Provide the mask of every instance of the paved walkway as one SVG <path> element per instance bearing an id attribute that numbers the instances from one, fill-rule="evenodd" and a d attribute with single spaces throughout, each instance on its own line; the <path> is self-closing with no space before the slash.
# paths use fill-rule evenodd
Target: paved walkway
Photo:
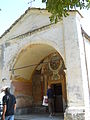
<path id="1" fill-rule="evenodd" d="M 64 120 L 63 115 L 57 114 L 55 116 L 51 117 L 49 117 L 49 114 L 31 114 L 29 115 L 17 115 L 15 116 L 15 120 Z"/>

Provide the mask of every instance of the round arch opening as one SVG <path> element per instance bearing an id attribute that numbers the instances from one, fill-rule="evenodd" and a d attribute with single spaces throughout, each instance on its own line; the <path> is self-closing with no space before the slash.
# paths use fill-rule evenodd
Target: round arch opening
<path id="1" fill-rule="evenodd" d="M 65 71 L 64 73 L 65 68 L 64 61 L 62 57 L 56 49 L 55 49 L 51 46 L 44 44 L 32 44 L 34 45 L 30 45 L 22 50 L 21 51 L 18 56 L 15 62 L 12 70 L 11 79 L 12 80 L 11 84 L 12 90 L 14 93 L 16 97 L 17 101 L 17 110 L 19 114 L 23 113 L 23 109 L 25 113 L 34 112 L 39 112 L 41 111 L 46 112 L 46 107 L 42 105 L 43 101 L 43 97 L 46 96 L 47 88 L 48 85 L 51 84 L 53 89 L 55 92 L 55 112 L 65 113 L 64 112 L 66 107 L 67 101 L 66 86 L 66 82 Z"/>

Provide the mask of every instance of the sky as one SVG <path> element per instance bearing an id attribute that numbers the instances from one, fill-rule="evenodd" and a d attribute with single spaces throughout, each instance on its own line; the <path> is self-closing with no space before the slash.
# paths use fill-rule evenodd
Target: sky
<path id="1" fill-rule="evenodd" d="M 36 1 L 32 0 L 0 0 L 0 10 L 1 8 L 0 15 L 0 37 L 15 21 L 16 20 L 28 9 L 28 7 L 46 8 L 44 7 L 46 6 L 45 3 L 42 3 L 42 0 L 34 0 Z M 86 31 L 89 36 L 90 36 L 90 21 L 89 23 L 90 19 L 90 10 L 83 10 L 79 12 L 81 12 L 81 13 L 84 17 L 81 22 L 84 29 Z"/>

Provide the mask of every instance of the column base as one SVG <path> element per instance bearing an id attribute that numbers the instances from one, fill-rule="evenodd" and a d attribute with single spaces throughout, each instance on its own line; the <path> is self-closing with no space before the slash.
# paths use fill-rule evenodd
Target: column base
<path id="1" fill-rule="evenodd" d="M 65 111 L 64 116 L 64 120 L 85 120 L 85 109 L 81 108 L 72 107 L 68 107 Z"/>

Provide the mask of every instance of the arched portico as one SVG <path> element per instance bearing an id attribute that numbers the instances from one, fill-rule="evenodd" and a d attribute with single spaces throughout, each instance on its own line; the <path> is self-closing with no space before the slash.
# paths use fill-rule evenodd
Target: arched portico
<path id="1" fill-rule="evenodd" d="M 9 30 L 6 31 L 0 39 L 0 74 L 1 81 L 0 88 L 5 85 L 11 85 L 12 83 L 12 89 L 15 94 L 16 94 L 18 99 L 17 104 L 18 107 L 22 107 L 22 103 L 24 107 L 34 105 L 41 105 L 40 100 L 42 103 L 42 96 L 46 94 L 47 84 L 52 84 L 53 88 L 57 90 L 59 87 L 63 94 L 62 94 L 66 101 L 68 106 L 65 111 L 64 116 L 65 120 L 74 120 L 74 118 L 77 120 L 86 120 L 84 119 L 89 120 L 86 118 L 89 111 L 88 110 L 89 103 L 88 76 L 87 72 L 89 69 L 88 70 L 86 66 L 85 45 L 87 44 L 84 45 L 80 23 L 81 18 L 77 11 L 72 11 L 69 16 L 65 18 L 61 21 L 56 24 L 51 24 L 49 20 L 49 18 L 50 14 L 45 10 L 35 9 L 30 9 L 25 12 L 25 14 L 12 25 Z M 52 81 L 52 78 L 61 78 L 58 74 L 57 70 L 53 70 L 49 63 L 49 69 L 51 70 L 47 70 L 48 66 L 46 64 L 45 69 L 49 72 L 45 72 L 41 73 L 42 64 L 47 63 L 48 59 L 53 58 L 52 56 L 56 54 L 55 53 L 59 54 L 60 57 L 64 64 L 67 69 L 62 74 L 64 78 L 64 80 L 58 80 Z M 43 90 L 45 92 L 38 92 L 43 86 L 44 85 L 45 87 Z M 39 96 L 39 98 L 35 97 L 36 92 Z M 36 79 L 34 78 L 37 78 L 37 82 L 37 84 L 36 84 Z M 37 85 L 38 84 L 38 86 L 42 86 L 37 88 Z M 50 76 L 48 76 L 48 73 L 50 73 Z M 43 84 L 42 85 L 42 81 L 45 83 Z M 61 81 L 65 81 L 66 82 L 61 82 Z M 58 64 L 58 60 L 56 63 Z M 47 80 L 45 80 L 48 79 L 48 83 Z M 61 70 L 60 73 L 61 75 Z"/>
<path id="2" fill-rule="evenodd" d="M 54 89 L 59 92 L 56 92 L 56 102 L 55 104 L 56 108 L 56 112 L 64 112 L 64 109 L 67 102 L 66 87 L 66 76 L 64 71 L 65 67 L 65 65 L 63 59 L 57 50 L 51 46 L 46 44 L 32 44 L 22 50 L 21 51 L 18 55 L 17 59 L 14 62 L 13 69 L 11 69 L 11 78 L 10 78 L 12 82 L 11 81 L 11 86 L 15 95 L 16 95 L 17 101 L 17 108 L 22 109 L 27 109 L 27 108 L 31 110 L 32 106 L 35 110 L 36 107 L 42 107 L 42 104 L 43 96 L 47 95 L 46 94 L 47 86 L 48 84 L 52 84 Z M 53 56 L 54 55 L 58 55 L 58 58 L 54 61 L 56 64 L 56 67 L 54 71 L 49 68 L 50 66 L 50 62 Z M 56 62 L 57 59 L 61 59 L 61 63 L 58 64 L 59 61 Z M 43 68 L 43 66 L 45 66 L 46 72 L 42 70 Z M 61 100 L 61 104 L 59 101 L 58 96 Z M 54 60 L 55 58 L 57 56 L 54 56 Z M 58 101 L 59 103 L 59 107 L 58 106 Z M 61 106 L 63 107 L 59 108 L 60 106 Z M 53 62 L 52 66 L 54 64 Z M 57 67 L 60 66 L 59 68 Z M 60 89 L 60 93 L 59 91 Z"/>

